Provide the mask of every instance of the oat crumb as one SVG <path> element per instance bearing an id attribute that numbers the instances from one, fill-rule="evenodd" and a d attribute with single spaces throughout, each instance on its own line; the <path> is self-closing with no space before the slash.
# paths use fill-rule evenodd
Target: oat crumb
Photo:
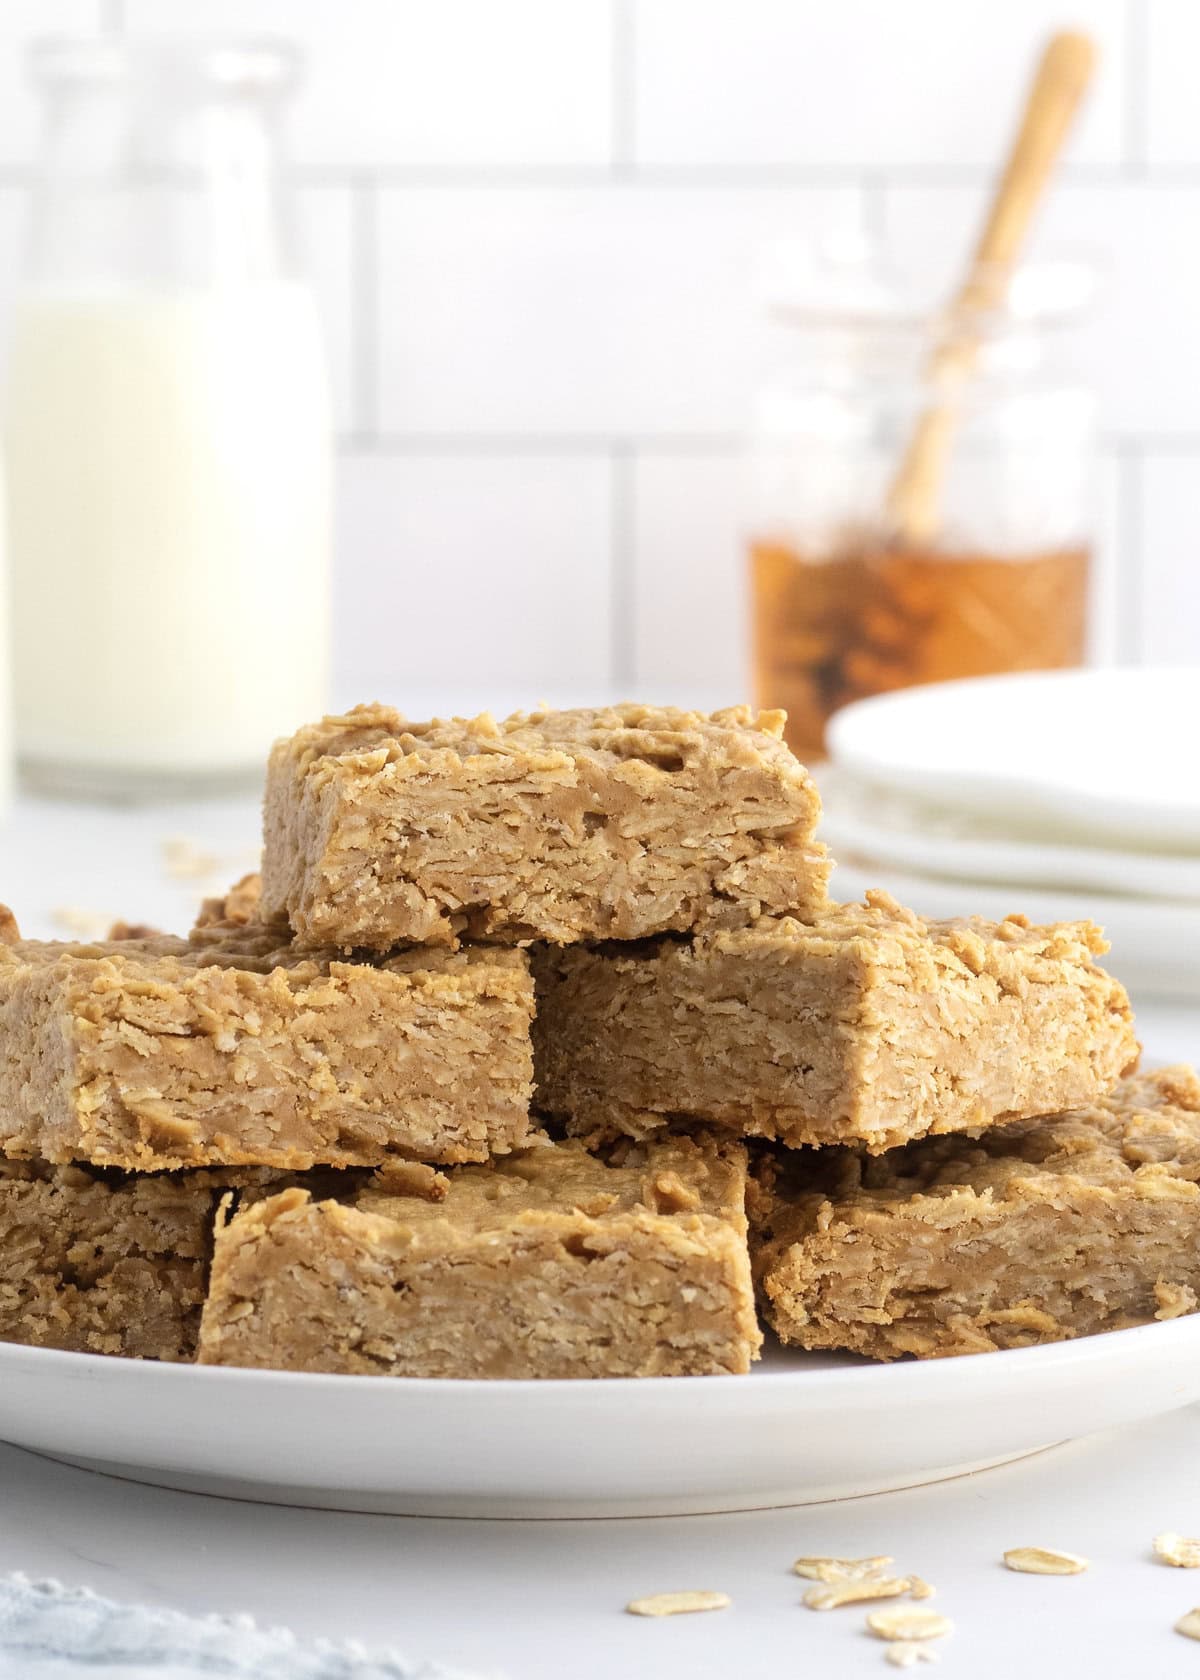
<path id="1" fill-rule="evenodd" d="M 1004 1563 L 1011 1571 L 1060 1576 L 1081 1574 L 1089 1568 L 1089 1560 L 1079 1555 L 1064 1551 L 1038 1547 L 1022 1547 L 1009 1550 L 1004 1553 Z"/>
<path id="2" fill-rule="evenodd" d="M 1178 1568 L 1200 1568 L 1200 1539 L 1190 1538 L 1168 1531 L 1155 1536 L 1153 1542 L 1153 1556 L 1160 1562 Z"/>
<path id="3" fill-rule="evenodd" d="M 1200 1640 L 1200 1608 L 1193 1608 L 1182 1616 L 1174 1625 L 1175 1631 L 1191 1639 Z"/>
<path id="4" fill-rule="evenodd" d="M 109 914 L 68 906 L 54 908 L 50 912 L 50 918 L 59 929 L 85 941 L 102 939 L 114 918 Z"/>
<path id="5" fill-rule="evenodd" d="M 854 1559 L 829 1556 L 804 1556 L 796 1558 L 792 1567 L 795 1574 L 807 1579 L 828 1583 L 850 1579 L 859 1579 L 882 1572 L 895 1562 L 891 1556 L 879 1556 Z"/>
<path id="6" fill-rule="evenodd" d="M 1198 1305 L 1197 1296 L 1194 1290 L 1186 1284 L 1171 1283 L 1160 1280 L 1154 1285 L 1154 1294 L 1157 1304 L 1157 1309 L 1154 1316 L 1157 1320 L 1164 1321 L 1193 1313 Z"/>
<path id="7" fill-rule="evenodd" d="M 123 919 L 118 919 L 108 929 L 105 936 L 105 942 L 122 942 L 132 940 L 139 940 L 161 936 L 163 931 L 149 924 L 129 922 Z"/>
<path id="8" fill-rule="evenodd" d="M 921 1577 L 913 1575 L 909 1577 L 909 1595 L 914 1599 L 919 1600 L 930 1599 L 936 1595 L 936 1589 Z"/>
<path id="9" fill-rule="evenodd" d="M 906 1577 L 869 1576 L 858 1579 L 842 1579 L 812 1587 L 805 1593 L 803 1602 L 809 1608 L 822 1611 L 837 1608 L 844 1605 L 900 1596 L 907 1592 L 910 1583 Z"/>
<path id="10" fill-rule="evenodd" d="M 889 1643 L 886 1647 L 884 1655 L 889 1663 L 899 1668 L 910 1668 L 920 1662 L 934 1663 L 940 1659 L 935 1648 L 918 1642 L 906 1640 Z"/>
<path id="11" fill-rule="evenodd" d="M 871 1612 L 866 1619 L 867 1629 L 877 1637 L 890 1642 L 907 1643 L 943 1638 L 951 1633 L 953 1625 L 949 1619 L 933 1611 L 897 1608 L 891 1608 Z"/>
<path id="12" fill-rule="evenodd" d="M 219 868 L 220 861 L 216 855 L 201 848 L 188 838 L 177 837 L 164 840 L 161 847 L 166 873 L 175 878 L 185 880 L 203 879 L 215 873 Z"/>
<path id="13" fill-rule="evenodd" d="M 673 1615 L 727 1609 L 733 1602 L 727 1594 L 715 1591 L 685 1591 L 661 1593 L 633 1600 L 625 1607 L 628 1614 L 646 1617 L 663 1617 Z"/>

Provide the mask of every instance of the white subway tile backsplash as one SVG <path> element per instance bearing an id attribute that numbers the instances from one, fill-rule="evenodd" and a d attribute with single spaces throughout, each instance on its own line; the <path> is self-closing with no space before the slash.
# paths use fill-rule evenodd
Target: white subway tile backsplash
<path id="1" fill-rule="evenodd" d="M 297 194 L 300 239 L 308 273 L 320 310 L 330 371 L 335 427 L 340 435 L 360 430 L 363 421 L 355 411 L 355 358 L 359 352 L 351 216 L 351 187 L 322 185 L 301 187 Z"/>
<path id="2" fill-rule="evenodd" d="M 749 676 L 746 567 L 742 527 L 744 462 L 739 454 L 680 454 L 644 453 L 636 460 L 633 473 L 633 673 L 638 694 L 653 694 L 656 682 L 707 700 L 715 693 L 723 694 L 725 705 L 749 699 Z"/>
<path id="3" fill-rule="evenodd" d="M 1070 152 L 1073 159 L 1094 164 L 1119 163 L 1123 155 L 1125 0 L 1075 0 L 1067 16 L 1044 0 L 1006 0 L 1004 6 L 965 4 L 960 0 L 686 0 L 639 0 L 635 7 L 636 156 L 641 163 L 660 165 L 846 166 L 867 169 L 933 165 L 993 166 L 1006 145 L 1035 56 L 1048 33 L 1067 22 L 1091 31 L 1101 48 L 1101 70 Z"/>
<path id="4" fill-rule="evenodd" d="M 343 6 L 328 0 L 128 0 L 127 15 L 131 29 L 279 34 L 299 41 L 306 53 L 307 71 L 290 126 L 293 153 L 302 163 L 335 166 L 594 165 L 608 162 L 611 140 L 611 16 L 607 0 L 394 0 L 358 0 Z"/>
<path id="5" fill-rule="evenodd" d="M 754 285 L 758 248 L 766 238 L 817 234 L 858 221 L 859 201 L 852 189 L 606 187 L 386 190 L 380 207 L 382 425 L 385 432 L 428 434 L 725 434 L 742 429 L 754 378 L 758 319 Z"/>
<path id="6" fill-rule="evenodd" d="M 817 237 L 870 216 L 892 229 L 901 258 L 944 294 L 966 251 L 1040 41 L 1064 23 L 1089 29 L 1100 43 L 1100 76 L 1037 229 L 1037 250 L 1090 252 L 1103 260 L 1099 300 L 1079 348 L 1100 392 L 1108 446 L 1100 465 L 1092 658 L 1197 658 L 1200 597 L 1190 532 L 1200 527 L 1200 121 L 1191 68 L 1200 50 L 1200 8 L 1179 0 L 1017 0 L 992 8 L 935 0 L 366 0 L 7 0 L 0 13 L 0 229 L 0 311 L 6 316 L 18 282 L 38 111 L 24 56 L 32 34 L 88 34 L 122 14 L 130 31 L 290 35 L 306 49 L 307 72 L 291 113 L 301 229 L 328 341 L 338 432 L 353 452 L 341 462 L 337 595 L 339 672 L 346 691 L 431 689 L 584 695 L 619 679 L 640 692 L 713 703 L 748 690 L 739 453 L 762 348 L 754 289 L 758 246 L 776 236 Z"/>
<path id="7" fill-rule="evenodd" d="M 1129 181 L 1104 185 L 1059 184 L 1046 207 L 1033 243 L 1033 254 L 1081 256 L 1098 264 L 1098 294 L 1081 336 L 1080 356 L 1101 397 L 1101 423 L 1108 432 L 1121 436 L 1200 433 L 1200 183 L 1168 185 Z M 968 249 L 983 205 L 983 188 L 897 186 L 885 191 L 887 228 L 901 259 L 928 278 L 932 294 L 948 291 Z"/>
<path id="8" fill-rule="evenodd" d="M 507 684 L 538 700 L 538 683 L 600 687 L 608 682 L 612 641 L 610 463 L 607 453 L 593 457 L 358 455 L 343 459 L 339 473 L 336 553 L 335 674 L 340 691 L 402 695 L 406 684 L 464 688 Z"/>
<path id="9" fill-rule="evenodd" d="M 101 24 L 100 0 L 5 0 L 0 16 L 0 165 L 26 165 L 35 157 L 40 136 L 42 115 L 41 102 L 29 72 L 28 49 L 32 40 L 49 35 L 95 36 Z"/>
<path id="10" fill-rule="evenodd" d="M 1146 157 L 1150 165 L 1200 165 L 1200 104 L 1196 96 L 1196 65 L 1200 55 L 1200 10 L 1192 0 L 1140 0 L 1146 45 L 1146 77 L 1144 85 L 1136 90 L 1144 114 Z"/>
<path id="11" fill-rule="evenodd" d="M 1150 663 L 1200 664 L 1200 476 L 1200 453 L 1148 455 L 1140 462 L 1138 560 L 1141 585 L 1139 656 Z"/>

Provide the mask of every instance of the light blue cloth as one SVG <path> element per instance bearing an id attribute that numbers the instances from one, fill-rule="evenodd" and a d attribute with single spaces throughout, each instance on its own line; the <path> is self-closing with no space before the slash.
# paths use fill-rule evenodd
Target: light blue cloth
<path id="1" fill-rule="evenodd" d="M 470 1676 L 435 1665 L 413 1665 L 391 1651 L 373 1655 L 355 1642 L 304 1644 L 285 1629 L 259 1629 L 250 1617 L 191 1617 L 175 1611 L 114 1603 L 84 1589 L 69 1589 L 52 1580 L 35 1582 L 20 1574 L 0 1579 L 0 1680 L 80 1680 L 89 1674 L 96 1680 L 191 1680 L 224 1676 L 231 1680 L 473 1680 Z"/>

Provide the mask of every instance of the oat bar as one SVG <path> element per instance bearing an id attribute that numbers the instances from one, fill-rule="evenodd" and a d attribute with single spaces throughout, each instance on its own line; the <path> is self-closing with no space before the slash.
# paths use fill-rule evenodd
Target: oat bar
<path id="1" fill-rule="evenodd" d="M 264 817 L 263 912 L 267 920 L 285 916 L 303 942 L 386 950 L 401 942 L 451 943 L 458 935 L 492 941 L 630 939 L 659 932 L 749 922 L 765 911 L 803 911 L 824 902 L 829 860 L 813 835 L 820 803 L 812 780 L 781 740 L 783 715 L 736 708 L 710 715 L 624 704 L 611 708 L 413 723 L 383 706 L 365 706 L 310 727 L 276 745 L 269 764 Z"/>
<path id="2" fill-rule="evenodd" d="M 211 1225 L 218 1196 L 207 1174 L 136 1177 L 37 1162 L 0 1161 L 0 1340 L 58 1349 L 168 1360 L 192 1359 L 205 1295 Z"/>
<path id="3" fill-rule="evenodd" d="M 11 1156 L 83 1161 L 139 1170 L 245 1163 L 291 1168 L 372 1165 L 398 1155 L 438 1162 L 477 1161 L 521 1143 L 528 1128 L 532 986 L 523 952 L 496 950 L 403 953 L 374 966 L 278 946 L 278 931 L 250 926 L 212 928 L 187 940 L 165 936 L 95 945 L 28 942 L 0 946 L 0 1028 L 6 1052 L 0 1067 L 0 1150 Z"/>
<path id="4" fill-rule="evenodd" d="M 1137 1058 L 1130 1006 L 1123 988 L 1093 960 L 1106 946 L 1091 923 L 1031 927 L 1025 920 L 924 922 L 879 892 L 864 905 L 831 906 L 805 925 L 791 918 L 764 919 L 750 929 L 626 947 L 544 949 L 534 954 L 539 1003 L 535 1028 L 536 1104 L 581 1136 L 644 1135 L 683 1115 L 794 1145 L 858 1141 L 877 1151 L 929 1132 L 958 1131 L 1090 1101 L 1106 1092 Z"/>
<path id="5" fill-rule="evenodd" d="M 399 1376 L 495 1378 L 681 1375 L 746 1371 L 759 1346 L 745 1238 L 745 1156 L 738 1146 L 681 1138 L 644 1148 L 627 1147 L 624 1163 L 608 1164 L 571 1142 L 524 1149 L 490 1166 L 455 1168 L 432 1184 L 409 1183 L 361 1194 L 351 1203 L 315 1200 L 294 1188 L 237 1213 L 217 1234 L 210 1295 L 203 1316 L 200 1358 L 203 1363 Z"/>
<path id="6" fill-rule="evenodd" d="M 874 1159 L 840 1151 L 825 1161 L 796 1156 L 769 1171 L 752 1198 L 752 1251 L 767 1318 L 783 1340 L 808 1349 L 848 1349 L 880 1359 L 968 1353 L 1048 1342 L 1174 1317 L 1196 1309 L 1200 1280 L 1200 1082 L 1190 1068 L 1178 1067 L 1130 1077 L 1098 1104 L 990 1131 L 976 1141 L 961 1138 L 929 1139 Z"/>

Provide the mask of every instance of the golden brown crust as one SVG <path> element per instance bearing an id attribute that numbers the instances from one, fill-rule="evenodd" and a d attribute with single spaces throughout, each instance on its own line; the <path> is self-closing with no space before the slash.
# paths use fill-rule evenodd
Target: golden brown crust
<path id="1" fill-rule="evenodd" d="M 765 917 L 750 928 L 628 945 L 534 949 L 539 1005 L 534 1027 L 537 1105 L 593 1142 L 621 1132 L 640 1137 L 691 1117 L 795 1145 L 859 1141 L 878 1152 L 925 1133 L 976 1130 L 1015 1116 L 1091 1101 L 1109 1089 L 1137 1058 L 1131 1011 L 1124 989 L 1093 960 L 1106 944 L 1090 922 L 1034 928 L 1023 918 L 926 922 L 878 892 L 861 905 L 830 905 L 808 919 Z"/>
<path id="2" fill-rule="evenodd" d="M 288 918 L 303 941 L 382 950 L 404 942 L 453 943 L 460 935 L 512 944 L 538 938 L 561 942 L 749 922 L 765 911 L 805 910 L 824 901 L 829 859 L 813 835 L 820 805 L 813 782 L 780 740 L 781 717 L 737 708 L 710 715 L 624 704 L 619 707 L 413 723 L 387 708 L 369 705 L 302 730 L 271 753 L 265 802 L 264 915 Z"/>
<path id="3" fill-rule="evenodd" d="M 557 1377 L 694 1374 L 745 1370 L 759 1346 L 745 1244 L 745 1154 L 701 1139 L 676 1139 L 608 1165 L 574 1144 L 549 1144 L 517 1153 L 490 1167 L 453 1169 L 441 1199 L 365 1190 L 352 1203 L 314 1202 L 300 1189 L 275 1196 L 240 1213 L 219 1233 L 201 1339 L 201 1362 L 317 1370 L 448 1377 Z"/>
<path id="4" fill-rule="evenodd" d="M 472 717 L 411 721 L 391 707 L 375 703 L 358 705 L 342 716 L 331 716 L 299 730 L 288 742 L 293 757 L 307 763 L 362 753 L 381 753 L 390 761 L 444 751 L 461 763 L 482 753 L 521 758 L 558 749 L 587 752 L 614 767 L 639 756 L 651 763 L 670 749 L 672 737 L 700 735 L 719 741 L 722 753 L 732 750 L 728 736 L 742 740 L 741 756 L 750 761 L 766 750 L 765 742 L 775 742 L 780 765 L 794 764 L 782 743 L 785 715 L 778 711 L 756 712 L 745 704 L 710 713 L 627 702 L 607 707 L 518 712 L 498 720 L 488 711 Z"/>
<path id="5" fill-rule="evenodd" d="M 1200 1082 L 1189 1068 L 1172 1068 L 1128 1077 L 1109 1097 L 1084 1109 L 986 1132 L 980 1138 L 930 1138 L 876 1159 L 839 1151 L 817 1162 L 785 1156 L 767 1166 L 751 1199 L 752 1252 L 768 1318 L 783 1339 L 808 1348 L 847 1348 L 881 1358 L 940 1355 L 1055 1340 L 1169 1316 L 1194 1307 L 1200 1277 Z"/>

